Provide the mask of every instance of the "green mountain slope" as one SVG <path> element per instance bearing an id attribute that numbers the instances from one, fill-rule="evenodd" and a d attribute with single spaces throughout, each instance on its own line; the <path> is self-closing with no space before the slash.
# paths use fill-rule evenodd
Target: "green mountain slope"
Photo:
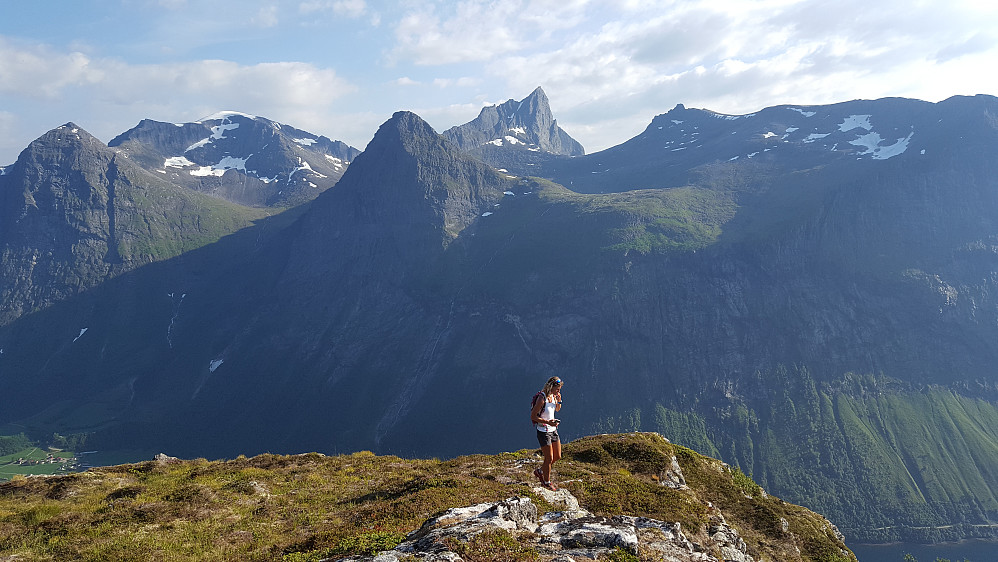
<path id="1" fill-rule="evenodd" d="M 789 371 L 782 368 L 775 374 L 787 384 L 763 402 L 748 403 L 743 397 L 722 400 L 696 421 L 703 430 L 689 434 L 689 421 L 672 421 L 677 414 L 659 406 L 655 416 L 638 415 L 639 427 L 676 435 L 675 440 L 732 460 L 764 486 L 829 514 L 853 540 L 870 542 L 954 540 L 963 537 L 995 537 L 998 514 L 994 472 L 998 456 L 998 434 L 993 423 L 998 416 L 994 402 L 971 398 L 941 387 L 912 389 L 894 379 L 847 374 L 837 388 L 814 382 L 805 370 Z"/>

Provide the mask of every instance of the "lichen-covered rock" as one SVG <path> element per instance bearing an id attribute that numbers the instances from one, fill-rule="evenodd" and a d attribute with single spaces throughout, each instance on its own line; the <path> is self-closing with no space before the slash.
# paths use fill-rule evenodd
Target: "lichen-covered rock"
<path id="1" fill-rule="evenodd" d="M 462 559 L 459 554 L 449 549 L 456 543 L 468 544 L 477 535 L 489 530 L 500 529 L 530 545 L 544 562 L 571 562 L 584 559 L 595 560 L 619 549 L 635 554 L 646 553 L 667 562 L 756 562 L 746 551 L 746 545 L 737 532 L 720 517 L 712 518 L 708 544 L 697 544 L 684 535 L 679 523 L 670 523 L 648 518 L 625 516 L 595 516 L 580 508 L 577 499 L 565 489 L 554 492 L 537 488 L 537 492 L 552 504 L 564 506 L 566 510 L 538 515 L 537 507 L 529 498 L 517 497 L 498 502 L 451 509 L 429 520 L 394 550 L 382 552 L 375 556 L 340 558 L 341 562 L 400 562 L 405 560 L 427 562 L 457 561 Z M 722 553 L 720 560 L 710 553 Z"/>
<path id="2" fill-rule="evenodd" d="M 669 468 L 663 471 L 659 476 L 660 483 L 664 486 L 677 490 L 687 489 L 687 485 L 680 466 L 676 457 L 674 455 L 671 460 L 671 464 Z"/>

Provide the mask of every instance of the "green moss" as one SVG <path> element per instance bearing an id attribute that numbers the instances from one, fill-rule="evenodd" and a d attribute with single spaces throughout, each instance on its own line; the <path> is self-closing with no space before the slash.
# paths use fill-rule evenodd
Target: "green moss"
<path id="1" fill-rule="evenodd" d="M 448 548 L 459 555 L 467 562 L 522 562 L 538 560 L 540 556 L 535 549 L 522 544 L 507 531 L 500 529 L 490 529 L 482 532 L 474 536 L 467 544 L 453 539 L 447 541 Z"/>
<path id="2" fill-rule="evenodd" d="M 641 562 L 639 557 L 620 547 L 619 546 L 603 558 L 607 562 Z"/>

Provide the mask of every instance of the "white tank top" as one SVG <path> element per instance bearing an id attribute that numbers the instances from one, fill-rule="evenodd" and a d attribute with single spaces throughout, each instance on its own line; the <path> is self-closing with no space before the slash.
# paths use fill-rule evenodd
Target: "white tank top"
<path id="1" fill-rule="evenodd" d="M 555 402 L 548 402 L 546 401 L 539 416 L 541 419 L 550 420 L 555 419 L 555 414 L 557 403 Z M 545 424 L 535 423 L 535 427 L 538 431 L 545 432 L 551 432 L 556 431 L 557 427 Z"/>

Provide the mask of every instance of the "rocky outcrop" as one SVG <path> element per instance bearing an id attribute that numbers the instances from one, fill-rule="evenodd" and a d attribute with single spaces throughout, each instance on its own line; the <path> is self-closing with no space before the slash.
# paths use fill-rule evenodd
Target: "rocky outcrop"
<path id="1" fill-rule="evenodd" d="M 708 540 L 694 541 L 685 535 L 679 523 L 671 523 L 643 517 L 619 516 L 596 516 L 581 508 L 576 498 L 566 490 L 554 492 L 541 488 L 533 488 L 535 493 L 562 510 L 541 513 L 530 498 L 516 497 L 499 502 L 452 509 L 429 520 L 394 550 L 382 552 L 375 556 L 340 558 L 345 562 L 451 561 L 464 560 L 453 549 L 457 545 L 467 544 L 481 533 L 498 529 L 510 534 L 537 552 L 541 561 L 570 562 L 578 560 L 596 560 L 619 549 L 635 555 L 641 554 L 669 562 L 755 562 L 737 531 L 726 523 L 719 511 L 712 516 Z"/>

